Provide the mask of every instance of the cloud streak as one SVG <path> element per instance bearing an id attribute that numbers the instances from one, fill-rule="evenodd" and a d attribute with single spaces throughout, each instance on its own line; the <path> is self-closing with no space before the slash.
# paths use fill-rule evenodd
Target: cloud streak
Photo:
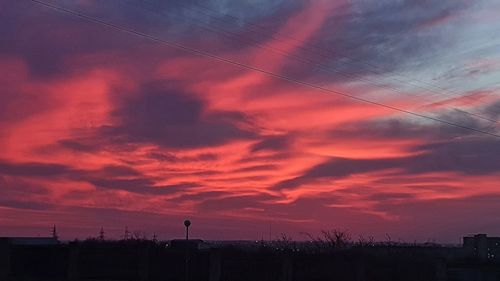
<path id="1" fill-rule="evenodd" d="M 258 239 L 267 234 L 270 220 L 277 232 L 297 233 L 332 228 L 349 228 L 356 234 L 373 234 L 382 238 L 388 231 L 407 240 L 428 239 L 430 226 L 442 241 L 450 241 L 463 232 L 496 231 L 495 220 L 486 210 L 498 210 L 494 200 L 498 193 L 500 143 L 494 138 L 400 114 L 395 111 L 331 95 L 183 51 L 168 48 L 145 39 L 119 32 L 25 2 L 1 3 L 0 81 L 3 85 L 0 94 L 0 216 L 0 226 L 12 229 L 13 235 L 24 234 L 56 223 L 70 239 L 104 224 L 117 238 L 125 225 L 171 236 L 182 232 L 159 230 L 176 228 L 185 216 L 192 218 L 200 236 L 211 239 Z M 182 1 L 136 3 L 81 1 L 73 3 L 51 2 L 129 28 L 308 83 L 491 132 L 498 131 L 498 89 L 492 81 L 497 69 L 493 60 L 499 53 L 484 50 L 484 46 L 498 43 L 495 39 L 485 42 L 474 37 L 478 31 L 498 29 L 499 25 L 477 20 L 491 1 L 398 1 L 266 1 L 259 5 L 216 0 L 186 3 Z M 486 216 L 482 226 L 470 220 L 473 215 Z M 459 218 L 466 205 L 471 215 Z M 432 212 L 439 213 L 439 230 Z M 419 229 L 406 230 L 409 223 Z M 477 118 L 468 111 L 492 120 Z M 449 82 L 460 80 L 453 89 Z"/>

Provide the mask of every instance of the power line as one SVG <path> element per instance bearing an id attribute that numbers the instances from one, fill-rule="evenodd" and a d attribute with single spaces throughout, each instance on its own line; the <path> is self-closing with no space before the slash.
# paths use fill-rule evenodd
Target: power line
<path id="1" fill-rule="evenodd" d="M 314 44 L 310 44 L 306 43 L 305 45 L 297 45 L 298 48 L 308 51 L 314 54 L 311 50 L 318 50 L 320 53 L 315 53 L 324 58 L 329 58 L 321 53 L 326 53 L 337 54 L 351 61 L 356 61 L 360 63 L 382 71 L 387 71 L 387 70 L 378 66 L 366 62 L 359 59 L 353 58 L 337 50 L 333 50 L 329 48 L 325 49 Z M 255 29 L 266 30 L 263 26 L 253 23 L 246 21 L 240 18 L 229 14 L 224 14 L 225 18 L 231 18 L 234 20 L 239 21 Z M 271 38 L 278 40 L 282 42 L 287 42 L 279 39 L 278 34 L 282 37 L 286 38 L 297 43 L 302 43 L 301 41 L 293 36 L 286 34 L 284 34 L 278 31 L 277 33 L 271 34 Z M 191 2 L 188 4 L 190 5 L 196 6 L 200 9 L 204 9 L 216 15 L 217 11 L 199 3 Z M 443 91 L 447 91 L 447 90 L 431 84 L 425 81 L 418 80 L 413 78 L 412 81 L 420 82 L 436 89 Z M 204 13 L 207 16 L 222 22 L 231 23 L 224 19 Z M 414 86 L 421 88 L 425 90 L 429 90 L 429 88 L 424 88 L 420 85 L 410 84 Z M 373 70 L 365 69 L 368 71 L 375 74 L 381 74 Z M 153 3 L 150 1 L 144 0 L 146 1 L 141 1 L 141 3 Z M 409 78 L 404 75 L 398 74 L 394 75 L 397 76 Z M 358 45 L 350 49 L 350 50 L 362 47 Z M 394 80 L 401 82 L 408 82 L 404 81 L 395 79 Z M 348 64 L 354 65 L 354 63 L 342 62 Z M 182 5 L 187 6 L 186 2 L 183 2 Z M 393 74 L 391 71 L 389 74 Z"/>
<path id="2" fill-rule="evenodd" d="M 484 117 L 480 115 L 473 113 L 472 113 L 458 109 L 459 108 L 454 108 L 454 110 L 455 110 L 464 114 L 465 114 L 477 117 L 477 118 L 484 119 L 486 121 L 492 122 L 495 123 L 499 123 L 498 121 Z"/>
<path id="3" fill-rule="evenodd" d="M 256 45 L 256 42 L 252 42 L 248 43 L 257 46 L 257 48 L 270 50 L 270 51 L 296 60 L 307 65 L 312 65 L 312 67 L 315 67 L 322 71 L 332 73 L 332 69 L 325 65 L 320 63 L 317 63 L 311 60 L 302 58 L 276 48 Z M 356 75 L 351 73 L 345 73 L 341 71 L 334 68 L 334 73 L 339 74 L 345 77 L 351 78 L 367 82 L 384 89 L 390 88 L 396 92 L 402 93 L 398 88 L 390 87 L 386 85 L 378 83 L 369 79 L 364 78 L 356 77 Z M 224 36 L 236 41 L 247 43 L 240 39 L 239 41 L 236 37 L 239 35 L 231 32 L 218 30 L 209 26 L 195 21 L 190 22 L 197 24 L 206 29 L 213 32 Z M 498 124 L 500 123 L 489 118 L 483 116 L 477 113 L 473 113 L 463 110 L 457 110 L 456 112 L 467 115 L 470 117 L 476 117 L 486 121 Z M 158 14 L 167 15 L 164 13 L 159 13 L 157 8 L 153 10 L 142 7 L 140 7 L 153 13 Z M 171 13 L 167 14 L 172 15 L 182 19 L 189 19 L 187 17 Z M 216 18 L 212 18 L 220 21 L 225 22 L 224 20 Z M 147 1 L 141 1 L 141 3 L 152 3 Z M 128 2 L 134 3 L 134 1 L 125 1 Z M 302 48 L 301 45 L 297 47 Z M 206 15 L 210 17 L 210 15 L 204 14 Z M 277 38 L 273 36 L 277 41 Z"/>
<path id="4" fill-rule="evenodd" d="M 369 83 L 382 88 L 389 88 L 396 92 L 401 93 L 399 88 L 392 87 L 388 87 L 387 85 L 373 81 L 369 79 L 356 77 L 356 75 L 351 73 L 343 72 L 334 68 L 333 69 L 321 63 L 318 63 L 312 60 L 297 56 L 290 53 L 282 50 L 278 48 L 266 46 L 259 46 L 255 40 L 252 42 L 248 40 L 237 39 L 238 34 L 231 32 L 223 30 L 219 30 L 210 26 L 207 24 L 202 24 L 195 21 L 190 22 L 197 24 L 201 27 L 208 30 L 228 38 L 235 41 L 242 42 L 251 46 L 255 46 L 257 48 L 267 50 L 289 58 L 294 59 L 304 64 L 308 65 L 312 65 L 312 67 L 316 67 L 320 70 L 325 72 L 338 74 L 346 77 L 355 79 Z M 167 14 L 177 17 L 182 20 L 191 19 L 182 15 L 178 15 L 167 11 Z M 165 13 L 161 13 L 157 11 L 142 7 L 144 9 L 155 14 L 166 15 Z M 134 2 L 132 1 L 126 1 L 129 2 Z"/>
<path id="5" fill-rule="evenodd" d="M 448 121 L 414 112 L 378 102 L 358 97 L 342 92 L 330 89 L 307 82 L 291 78 L 287 76 L 272 72 L 232 60 L 187 46 L 180 43 L 163 39 L 132 29 L 124 27 L 72 10 L 68 9 L 52 4 L 37 0 L 30 0 L 33 2 L 51 9 L 61 12 L 69 14 L 93 23 L 102 25 L 112 29 L 140 37 L 168 46 L 186 51 L 234 66 L 264 74 L 274 78 L 304 86 L 324 92 L 343 96 L 358 101 L 374 105 L 407 114 L 413 116 L 437 122 L 447 125 L 487 135 L 498 138 L 500 138 L 499 134 L 494 133 Z"/>
<path id="6" fill-rule="evenodd" d="M 376 69 L 386 72 L 390 75 L 406 78 L 411 80 L 407 81 L 391 78 L 393 80 L 432 92 L 436 94 L 448 96 L 453 96 L 457 92 L 448 90 L 425 81 L 414 78 L 411 78 L 402 74 L 397 74 L 384 68 L 347 55 L 340 51 L 327 48 L 326 49 L 314 44 L 305 43 L 304 45 L 296 45 L 297 48 L 307 51 L 312 54 L 316 54 L 323 58 L 330 58 L 329 56 L 323 55 L 323 53 L 330 54 L 337 54 L 341 57 L 348 59 L 350 61 L 357 62 L 373 68 L 374 70 L 365 68 L 365 70 L 371 73 L 378 75 L 382 73 L 375 71 Z M 217 11 L 199 3 L 190 2 L 189 5 L 198 7 L 198 9 L 209 11 L 212 14 L 206 13 L 202 13 L 202 14 L 220 22 L 232 24 L 233 23 L 225 19 L 228 18 L 241 22 L 252 29 L 257 31 L 259 30 L 266 31 L 266 28 L 258 24 L 246 21 L 236 16 L 225 14 L 223 18 L 217 17 Z M 300 40 L 290 35 L 282 33 L 278 31 L 278 32 L 271 34 L 271 38 L 289 44 L 288 42 L 279 38 L 280 37 L 286 38 L 297 43 L 302 43 Z M 414 84 L 413 82 L 418 82 L 427 85 L 428 88 L 418 84 Z M 152 1 L 144 0 L 139 3 L 148 3 L 153 4 Z M 341 63 L 359 66 L 358 64 L 346 62 Z M 187 5 L 184 1 L 181 5 L 186 7 Z M 354 46 L 354 49 L 361 47 L 359 46 Z M 158 9 L 152 12 L 158 13 Z M 133 0 L 129 0 L 128 2 L 134 2 Z M 313 51 L 315 50 L 319 51 L 319 53 Z M 160 8 L 158 6 L 154 8 Z M 185 9 L 192 10 L 187 8 Z"/>
<path id="7" fill-rule="evenodd" d="M 238 39 L 238 34 L 224 30 L 219 30 L 207 24 L 203 24 L 192 20 L 190 22 L 198 25 L 205 29 L 226 37 L 232 40 L 249 44 L 261 49 L 266 49 L 279 54 L 298 61 L 307 65 L 318 68 L 319 70 L 331 73 L 339 74 L 346 77 L 366 82 L 385 89 L 391 89 L 395 92 L 402 93 L 398 88 L 373 81 L 366 78 L 357 77 L 355 74 L 341 71 L 336 68 L 332 68 L 322 63 L 318 63 L 313 60 L 297 56 L 277 48 L 258 45 L 257 41 L 250 42 L 247 40 Z M 500 124 L 500 122 L 484 116 L 480 114 L 461 109 L 456 112 L 481 119 L 493 123 Z M 141 6 L 141 8 L 155 14 L 164 15 L 169 15 L 177 17 L 183 20 L 191 18 L 170 12 L 164 13 L 159 11 L 158 7 L 154 7 L 154 10 Z M 405 83 L 405 81 L 394 79 L 399 82 L 406 84 L 449 97 L 451 93 L 442 93 L 435 90 L 426 88 L 416 84 Z M 219 21 L 224 23 L 228 23 L 228 21 L 203 13 L 211 19 Z M 315 53 L 300 45 L 295 45 L 295 47 L 308 51 L 314 55 Z M 287 41 L 281 40 L 274 35 L 271 36 L 276 40 L 290 45 Z M 291 36 L 285 36 L 294 41 L 299 42 L 299 40 Z M 147 4 L 152 2 L 146 1 L 141 1 L 141 4 L 145 3 Z M 247 23 L 251 26 L 261 27 L 255 24 Z M 413 110 L 423 108 L 425 105 L 412 109 Z M 319 54 L 322 58 L 330 58 L 324 55 Z M 135 3 L 135 1 L 130 0 L 125 2 Z M 375 71 L 370 71 L 375 74 L 381 74 Z M 214 11 L 208 8 L 205 8 L 214 13 Z M 239 19 L 236 17 L 228 15 L 232 18 Z M 350 57 L 344 56 L 343 57 L 351 59 Z M 472 98 L 467 96 L 464 98 Z M 437 89 L 441 88 L 435 87 Z M 200 5 L 198 6 L 205 7 Z"/>

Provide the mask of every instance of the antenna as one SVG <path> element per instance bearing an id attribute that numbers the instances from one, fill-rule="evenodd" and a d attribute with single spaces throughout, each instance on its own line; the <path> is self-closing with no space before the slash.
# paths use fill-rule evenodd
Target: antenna
<path id="1" fill-rule="evenodd" d="M 56 240 L 58 240 L 58 236 L 56 226 L 54 223 L 51 233 L 52 234 L 52 238 L 54 238 Z"/>
<path id="2" fill-rule="evenodd" d="M 130 233 L 128 229 L 128 225 L 127 227 L 126 225 L 124 235 L 124 240 L 128 240 L 130 237 Z"/>
<path id="3" fill-rule="evenodd" d="M 102 226 L 99 232 L 99 240 L 104 241 L 105 239 L 105 233 L 103 228 Z"/>
<path id="4" fill-rule="evenodd" d="M 269 241 L 272 241 L 272 229 L 271 220 L 269 223 Z"/>

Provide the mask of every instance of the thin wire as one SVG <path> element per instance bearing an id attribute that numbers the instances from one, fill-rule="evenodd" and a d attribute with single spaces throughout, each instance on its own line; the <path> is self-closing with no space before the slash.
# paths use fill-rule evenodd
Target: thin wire
<path id="1" fill-rule="evenodd" d="M 281 80 L 290 82 L 325 92 L 343 96 L 357 101 L 375 105 L 417 117 L 430 120 L 451 126 L 487 135 L 498 138 L 500 138 L 500 135 L 490 132 L 470 127 L 456 123 L 425 115 L 403 109 L 389 105 L 354 96 L 343 92 L 333 90 L 307 82 L 298 80 L 279 74 L 261 69 L 242 63 L 225 58 L 175 42 L 162 39 L 156 37 L 145 33 L 110 23 L 94 17 L 90 16 L 52 4 L 37 0 L 31 0 L 32 2 L 60 12 L 66 13 L 96 24 L 100 24 L 115 30 L 142 37 L 161 44 L 186 51 L 219 61 L 224 63 L 264 74 Z"/>
<path id="2" fill-rule="evenodd" d="M 310 44 L 306 43 L 305 45 L 297 45 L 298 48 L 308 51 L 314 54 L 315 53 L 308 49 L 314 49 L 319 51 L 318 55 L 324 58 L 331 58 L 320 53 L 337 54 L 346 59 L 364 64 L 371 67 L 375 69 L 379 69 L 382 71 L 387 72 L 387 70 L 378 66 L 366 62 L 359 59 L 353 58 L 341 52 L 329 48 L 325 49 L 320 47 L 315 44 Z M 257 24 L 251 23 L 233 15 L 225 14 L 225 16 L 241 22 L 254 28 L 266 31 L 264 27 Z M 288 35 L 278 31 L 275 34 L 271 34 L 271 38 L 278 40 L 280 40 L 276 35 L 277 34 L 282 37 L 287 38 L 298 43 L 302 43 L 301 41 L 293 36 Z M 215 14 L 218 12 L 206 6 L 194 2 L 189 4 L 196 6 L 201 9 L 207 10 Z M 421 81 L 413 78 L 410 82 L 415 81 L 420 82 L 427 85 L 430 87 L 443 91 L 447 91 L 447 90 L 434 85 L 429 83 L 425 81 Z M 389 74 L 397 77 L 398 76 L 407 78 L 411 78 L 404 75 L 399 74 L 395 74 L 390 70 Z M 211 18 L 228 23 L 230 22 L 223 19 L 218 17 L 211 16 Z M 427 88 L 425 88 L 417 84 L 409 84 L 426 90 L 434 91 Z M 375 74 L 381 74 L 374 70 L 365 69 L 368 71 Z M 399 80 L 394 78 L 391 78 L 399 82 L 408 82 L 408 81 Z M 363 46 L 355 46 L 350 50 L 355 49 Z M 348 64 L 355 65 L 354 63 L 342 62 Z M 147 2 L 151 3 L 153 2 L 145 0 L 141 2 Z M 281 42 L 285 42 L 287 41 L 281 40 Z M 205 15 L 210 16 L 210 15 L 204 13 Z"/>
<path id="3" fill-rule="evenodd" d="M 363 81 L 384 89 L 388 88 L 394 91 L 399 93 L 403 93 L 400 89 L 390 86 L 388 86 L 383 83 L 378 82 L 368 79 L 364 78 L 356 77 L 356 75 L 351 73 L 343 72 L 334 68 L 332 69 L 325 65 L 320 63 L 315 62 L 312 60 L 296 56 L 290 53 L 277 48 L 266 46 L 259 46 L 257 41 L 252 42 L 248 40 L 237 39 L 237 34 L 227 31 L 223 30 L 219 30 L 208 25 L 197 22 L 187 17 L 180 15 L 168 12 L 167 14 L 158 12 L 147 8 L 140 7 L 150 12 L 161 15 L 169 15 L 177 17 L 182 20 L 192 20 L 189 22 L 196 24 L 205 29 L 213 32 L 228 38 L 235 41 L 242 42 L 251 46 L 255 46 L 257 48 L 267 50 L 274 53 L 296 60 L 304 64 L 309 65 L 316 67 L 320 70 L 325 72 L 339 74 L 345 77 L 351 78 Z M 132 1 L 126 1 L 129 2 L 134 2 Z"/>
<path id="4" fill-rule="evenodd" d="M 458 91 L 451 91 L 419 79 L 411 78 L 405 75 L 395 73 L 379 66 L 349 56 L 337 50 L 333 50 L 329 48 L 325 49 L 315 44 L 310 44 L 306 43 L 305 45 L 294 45 L 300 49 L 326 59 L 330 58 L 329 54 L 336 54 L 351 61 L 368 66 L 374 69 L 374 70 L 366 68 L 363 69 L 378 76 L 382 73 L 375 70 L 386 72 L 389 75 L 394 75 L 389 79 L 435 93 L 426 98 L 431 98 L 437 95 L 443 95 L 447 99 L 456 97 L 459 93 Z M 217 12 L 209 7 L 194 2 L 189 4 L 197 7 L 200 9 L 207 10 L 213 14 L 202 13 L 207 16 L 222 22 L 229 23 L 229 21 L 216 16 Z M 284 38 L 287 38 L 297 43 L 301 43 L 301 41 L 293 36 L 279 32 L 271 34 L 271 38 L 289 44 L 286 40 L 280 40 L 278 35 Z M 254 28 L 253 30 L 259 29 L 265 31 L 266 29 L 261 25 L 249 22 L 232 15 L 226 14 L 225 16 L 241 22 Z M 493 120 L 477 113 L 471 112 L 461 109 L 457 109 L 458 112 L 472 116 L 494 123 L 500 123 L 499 121 Z M 357 64 L 350 62 L 343 62 L 341 63 L 357 66 Z M 411 80 L 406 80 L 396 79 L 397 76 Z M 427 88 L 421 85 L 414 83 L 417 82 L 427 85 Z M 153 3 L 147 0 L 141 2 L 148 3 Z M 472 99 L 470 96 L 466 96 L 465 99 Z M 418 109 L 424 107 L 426 105 L 415 108 Z M 399 88 L 395 90 L 399 93 Z M 319 53 L 313 51 L 315 50 L 319 51 Z M 258 33 L 258 31 L 253 33 Z M 476 101 L 479 99 L 474 99 Z"/>
<path id="5" fill-rule="evenodd" d="M 335 50 L 329 48 L 325 49 L 315 44 L 306 43 L 305 45 L 297 45 L 298 48 L 309 52 L 313 54 L 316 54 L 323 58 L 331 58 L 321 53 L 332 54 L 337 54 L 344 58 L 370 67 L 385 72 L 390 75 L 410 79 L 409 81 L 402 80 L 392 77 L 393 80 L 442 95 L 449 96 L 453 96 L 459 92 L 448 90 L 425 81 L 409 77 L 405 75 L 395 73 L 384 68 L 347 55 L 342 52 Z M 206 10 L 212 13 L 212 15 L 206 13 L 202 13 L 205 15 L 222 22 L 231 23 L 223 18 L 216 17 L 217 11 L 207 6 L 202 5 L 198 3 L 193 2 L 189 5 L 196 6 L 200 9 Z M 258 29 L 265 31 L 268 29 L 258 24 L 252 23 L 235 16 L 229 14 L 225 14 L 225 17 L 232 18 L 233 20 L 241 22 L 253 28 L 253 30 Z M 282 37 L 287 38 L 294 42 L 301 43 L 301 41 L 293 36 L 279 32 L 277 32 L 270 37 L 283 42 L 288 42 L 284 40 L 280 40 L 278 34 Z M 365 70 L 374 74 L 380 75 L 382 73 L 366 68 Z M 418 84 L 414 84 L 413 82 L 419 82 L 428 86 L 428 88 Z M 358 66 L 356 63 L 343 62 L 341 63 Z M 140 3 L 149 3 L 153 4 L 153 2 L 145 0 Z M 354 50 L 362 46 L 354 46 Z M 316 53 L 310 50 L 316 50 L 320 52 Z M 186 8 L 186 2 L 183 3 Z M 405 33 L 404 31 L 399 34 Z"/>
<path id="6" fill-rule="evenodd" d="M 462 109 L 455 108 L 453 109 L 464 114 L 471 115 L 481 119 L 485 119 L 483 120 L 492 122 L 496 123 L 500 123 L 498 121 L 484 117 L 480 115 L 473 113 L 461 110 Z"/>
<path id="7" fill-rule="evenodd" d="M 267 49 L 273 52 L 296 60 L 307 65 L 311 65 L 318 68 L 322 71 L 339 74 L 343 76 L 366 82 L 384 89 L 391 89 L 395 92 L 402 94 L 403 92 L 398 88 L 391 86 L 365 78 L 357 77 L 355 74 L 341 71 L 336 68 L 332 68 L 324 64 L 315 62 L 314 60 L 302 58 L 276 48 L 265 46 L 260 46 L 254 39 L 254 43 L 247 40 L 238 39 L 238 34 L 231 32 L 210 27 L 208 24 L 202 24 L 187 17 L 170 12 L 166 14 L 155 9 L 154 10 L 141 6 L 141 8 L 158 15 L 171 15 L 185 20 L 186 19 L 191 20 L 190 22 L 198 25 L 203 28 L 226 37 L 233 40 L 249 44 L 261 49 Z M 456 111 L 457 112 L 482 119 L 484 121 L 500 124 L 500 122 L 484 116 L 478 113 L 468 111 L 461 109 Z M 443 95 L 447 98 L 449 98 L 449 94 L 443 93 L 415 84 L 406 83 L 406 81 L 392 78 L 393 79 L 404 84 L 419 88 L 439 94 Z M 206 13 L 203 14 L 213 19 L 224 23 L 228 23 L 228 21 L 214 17 Z M 422 108 L 429 104 L 437 103 L 433 101 L 425 105 L 420 106 L 413 109 L 414 110 Z M 286 41 L 280 39 L 273 35 L 272 38 L 285 43 L 290 44 Z M 308 49 L 299 45 L 293 45 L 301 49 L 307 51 Z M 298 41 L 295 37 L 288 36 L 291 40 Z M 152 2 L 146 1 L 141 1 L 141 3 L 152 4 Z M 134 3 L 136 1 L 129 0 L 125 2 Z M 325 55 L 318 54 L 320 57 L 327 58 Z M 374 71 L 369 71 L 376 74 L 381 74 Z M 309 51 L 309 52 L 316 56 L 316 53 Z M 237 19 L 239 19 L 233 16 L 228 16 Z M 428 99 L 428 96 L 423 98 Z M 351 59 L 345 56 L 343 57 Z M 470 98 L 469 96 L 464 98 Z"/>

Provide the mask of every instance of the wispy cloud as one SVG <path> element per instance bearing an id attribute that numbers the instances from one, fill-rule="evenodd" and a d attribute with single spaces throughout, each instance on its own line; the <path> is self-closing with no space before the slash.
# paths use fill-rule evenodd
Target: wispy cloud
<path id="1" fill-rule="evenodd" d="M 325 93 L 166 46 L 47 9 L 26 1 L 7 4 L 0 0 L 0 84 L 0 144 L 2 148 L 0 163 L 0 224 L 23 234 L 56 223 L 67 230 L 64 236 L 91 235 L 96 225 L 109 226 L 111 234 L 119 236 L 124 224 L 169 236 L 178 234 L 175 230 L 163 232 L 158 228 L 171 228 L 186 216 L 193 217 L 199 234 L 208 238 L 259 238 L 266 233 L 271 220 L 276 231 L 296 233 L 334 227 L 349 228 L 356 233 L 394 234 L 408 240 L 429 238 L 424 229 L 432 228 L 438 239 L 449 240 L 464 232 L 495 231 L 495 217 L 487 210 L 497 210 L 498 191 L 500 143 L 493 137 L 401 114 L 392 110 Z M 486 131 L 497 132 L 500 102 L 493 78 L 498 71 L 498 50 L 484 47 L 499 43 L 475 34 L 499 29 L 497 22 L 482 16 L 491 1 L 284 1 L 263 1 L 258 5 L 243 2 L 215 1 L 152 1 L 136 3 L 85 1 L 52 3 L 207 52 L 308 83 Z M 485 217 L 480 226 L 474 216 Z M 22 217 L 24 226 L 15 221 Z M 407 230 L 409 224 L 419 229 Z"/>

